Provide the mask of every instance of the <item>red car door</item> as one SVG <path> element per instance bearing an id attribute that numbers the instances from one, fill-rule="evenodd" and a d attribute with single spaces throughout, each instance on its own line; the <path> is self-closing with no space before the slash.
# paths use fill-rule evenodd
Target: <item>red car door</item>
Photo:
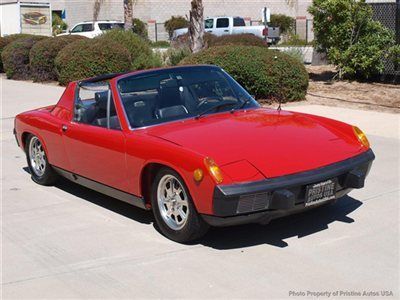
<path id="1" fill-rule="evenodd" d="M 125 135 L 121 129 L 120 124 L 110 90 L 104 91 L 99 91 L 95 90 L 92 96 L 86 96 L 78 94 L 74 106 L 74 119 L 63 125 L 63 137 L 66 150 L 71 166 L 72 172 L 76 174 L 117 189 L 128 192 L 126 160 L 125 159 Z"/>

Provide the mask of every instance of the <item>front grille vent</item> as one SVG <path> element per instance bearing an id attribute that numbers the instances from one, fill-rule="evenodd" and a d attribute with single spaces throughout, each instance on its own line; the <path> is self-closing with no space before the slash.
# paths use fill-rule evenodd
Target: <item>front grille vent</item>
<path id="1" fill-rule="evenodd" d="M 267 209 L 269 205 L 269 201 L 270 197 L 268 193 L 259 193 L 261 194 L 256 194 L 241 196 L 238 203 L 237 209 L 237 213 L 244 213 L 257 211 Z"/>

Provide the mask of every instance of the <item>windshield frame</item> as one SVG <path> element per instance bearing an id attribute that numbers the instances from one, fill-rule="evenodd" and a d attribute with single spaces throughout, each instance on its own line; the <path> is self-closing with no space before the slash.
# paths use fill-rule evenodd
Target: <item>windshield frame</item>
<path id="1" fill-rule="evenodd" d="M 236 106 L 229 110 L 212 112 L 208 113 L 202 116 L 218 115 L 231 112 L 232 111 L 247 110 L 251 110 L 260 108 L 261 106 L 247 90 L 243 87 L 231 76 L 223 69 L 221 67 L 213 65 L 190 65 L 188 66 L 178 66 L 166 68 L 161 68 L 139 71 L 137 72 L 124 74 L 116 78 L 115 79 L 115 88 L 118 94 L 119 102 L 121 106 L 128 127 L 131 131 L 149 128 L 149 127 L 158 126 L 175 122 L 180 122 L 192 119 L 197 119 L 197 115 L 190 115 L 177 119 L 164 121 L 159 123 L 146 125 L 138 127 L 133 127 L 128 117 L 126 109 L 124 104 L 122 100 L 122 95 L 119 86 L 120 81 L 130 78 L 134 79 L 139 78 L 143 76 L 155 76 L 159 74 L 171 72 L 188 69 L 196 69 L 215 70 L 219 71 L 225 75 L 227 81 L 231 80 L 239 86 L 243 91 L 249 95 L 248 102 L 254 106 L 250 107 L 240 107 L 240 105 Z M 240 100 L 239 104 L 247 100 Z"/>

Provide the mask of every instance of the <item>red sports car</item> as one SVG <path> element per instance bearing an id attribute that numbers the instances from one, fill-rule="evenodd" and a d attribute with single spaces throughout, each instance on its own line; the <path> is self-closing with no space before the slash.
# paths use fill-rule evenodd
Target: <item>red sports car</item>
<path id="1" fill-rule="evenodd" d="M 156 222 L 163 234 L 174 241 L 185 242 L 202 237 L 210 226 L 223 226 L 254 222 L 265 224 L 274 218 L 303 211 L 335 200 L 345 195 L 352 189 L 362 188 L 374 158 L 374 154 L 364 133 L 356 127 L 333 120 L 312 115 L 262 108 L 241 86 L 218 66 L 186 66 L 121 74 L 112 74 L 70 83 L 57 104 L 20 114 L 16 117 L 14 133 L 18 144 L 25 151 L 32 179 L 39 184 L 52 185 L 60 175 L 73 181 L 144 209 L 153 210 Z"/>

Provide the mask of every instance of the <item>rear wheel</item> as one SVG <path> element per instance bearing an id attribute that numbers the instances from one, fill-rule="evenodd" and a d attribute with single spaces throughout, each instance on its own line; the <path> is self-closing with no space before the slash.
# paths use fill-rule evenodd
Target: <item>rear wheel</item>
<path id="1" fill-rule="evenodd" d="M 47 158 L 44 148 L 42 143 L 37 136 L 33 135 L 29 135 L 26 140 L 25 146 L 25 150 L 27 157 L 27 161 L 28 165 L 31 175 L 32 179 L 37 183 L 43 185 L 52 185 L 56 182 L 57 178 L 57 174 L 49 164 Z"/>
<path id="2" fill-rule="evenodd" d="M 208 226 L 197 212 L 194 206 L 188 190 L 181 177 L 174 171 L 168 168 L 163 168 L 158 173 L 153 183 L 151 202 L 157 225 L 163 234 L 170 239 L 182 243 L 198 239 L 204 235 L 208 230 Z"/>

